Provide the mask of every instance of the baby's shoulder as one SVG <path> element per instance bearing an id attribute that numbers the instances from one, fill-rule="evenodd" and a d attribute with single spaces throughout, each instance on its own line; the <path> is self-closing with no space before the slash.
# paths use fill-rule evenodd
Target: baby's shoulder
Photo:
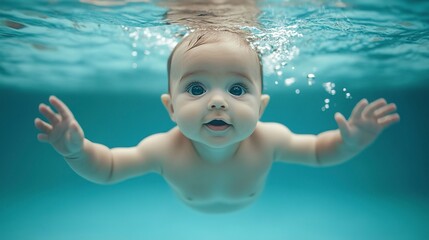
<path id="1" fill-rule="evenodd" d="M 253 134 L 255 138 L 259 138 L 265 142 L 270 143 L 281 141 L 284 141 L 285 138 L 288 138 L 292 136 L 292 132 L 284 125 L 280 123 L 274 122 L 258 122 L 258 123 L 255 130 Z"/>
<path id="2" fill-rule="evenodd" d="M 270 135 L 273 133 L 286 133 L 291 131 L 284 125 L 280 123 L 274 122 L 260 122 L 260 120 L 257 124 L 255 131 L 257 131 L 263 134 L 267 134 Z"/>
<path id="3" fill-rule="evenodd" d="M 169 153 L 173 153 L 184 144 L 190 141 L 183 135 L 177 127 L 175 127 L 167 132 L 154 134 L 149 136 L 145 138 L 139 143 L 138 148 L 142 150 L 145 150 L 157 155 L 168 155 Z"/>

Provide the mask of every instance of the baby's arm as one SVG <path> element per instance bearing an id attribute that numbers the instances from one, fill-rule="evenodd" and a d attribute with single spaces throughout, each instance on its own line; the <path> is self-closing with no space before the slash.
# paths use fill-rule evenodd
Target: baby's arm
<path id="1" fill-rule="evenodd" d="M 93 182 L 100 183 L 107 183 L 116 182 L 126 178 L 143 174 L 150 171 L 156 171 L 157 167 L 151 153 L 150 148 L 159 137 L 155 135 L 142 141 L 137 147 L 127 148 L 118 148 L 110 149 L 103 145 L 92 142 L 84 138 L 84 133 L 82 129 L 67 106 L 62 101 L 52 95 L 49 100 L 58 112 L 57 114 L 48 106 L 44 104 L 40 104 L 39 111 L 48 119 L 49 123 L 45 122 L 38 118 L 35 119 L 35 125 L 42 132 L 38 134 L 39 141 L 50 143 L 57 152 L 61 154 L 73 170 L 81 176 Z"/>
<path id="2" fill-rule="evenodd" d="M 292 162 L 318 166 L 334 165 L 348 160 L 360 152 L 373 142 L 384 129 L 393 123 L 399 121 L 399 114 L 395 113 L 396 109 L 395 104 L 387 104 L 384 99 L 377 100 L 369 104 L 367 100 L 363 99 L 355 106 L 349 119 L 347 121 L 342 114 L 338 113 L 335 115 L 335 119 L 340 129 L 323 132 L 318 135 L 308 135 L 294 134 L 285 127 L 276 124 L 272 131 L 272 136 L 274 136 L 275 156 L 276 160 L 287 162 Z"/>

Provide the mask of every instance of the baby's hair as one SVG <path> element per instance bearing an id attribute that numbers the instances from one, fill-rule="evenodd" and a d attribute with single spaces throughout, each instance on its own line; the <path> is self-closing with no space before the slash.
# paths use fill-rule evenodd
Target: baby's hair
<path id="1" fill-rule="evenodd" d="M 235 32 L 227 30 L 197 30 L 192 32 L 187 36 L 180 41 L 175 47 L 171 53 L 168 59 L 167 65 L 168 81 L 168 90 L 170 94 L 171 69 L 171 65 L 174 54 L 178 48 L 187 43 L 186 52 L 194 48 L 205 44 L 217 42 L 224 40 L 226 34 L 229 37 L 235 38 L 236 42 L 238 43 L 240 47 L 246 47 L 249 51 L 253 51 L 257 54 L 260 70 L 261 88 L 261 92 L 263 88 L 263 68 L 261 58 L 257 51 L 252 48 L 250 44 L 246 39 L 247 37 L 247 33 L 239 32 Z"/>

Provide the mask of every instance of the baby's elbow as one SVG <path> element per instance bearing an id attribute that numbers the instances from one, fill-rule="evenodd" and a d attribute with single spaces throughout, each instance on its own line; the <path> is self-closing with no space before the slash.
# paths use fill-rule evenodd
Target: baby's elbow
<path id="1" fill-rule="evenodd" d="M 105 185 L 110 185 L 115 183 L 118 182 L 117 179 L 116 180 L 114 174 L 113 159 L 111 162 L 110 168 L 102 174 L 99 175 L 90 180 L 96 184 Z"/>
<path id="2" fill-rule="evenodd" d="M 322 160 L 317 154 L 316 152 L 316 156 L 313 164 L 313 167 L 321 168 L 323 167 L 327 167 L 328 165 L 324 162 Z"/>
<path id="3" fill-rule="evenodd" d="M 122 181 L 122 179 L 118 179 L 118 176 L 115 176 L 113 172 L 113 168 L 112 170 L 108 176 L 108 177 L 105 178 L 99 181 L 98 184 L 105 185 L 110 185 L 115 184 Z"/>

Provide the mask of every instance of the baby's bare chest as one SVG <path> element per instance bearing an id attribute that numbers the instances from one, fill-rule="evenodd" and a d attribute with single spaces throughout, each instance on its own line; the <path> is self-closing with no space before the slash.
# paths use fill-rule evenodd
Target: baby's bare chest
<path id="1" fill-rule="evenodd" d="M 178 154 L 175 158 L 165 163 L 163 167 L 163 175 L 172 188 L 176 191 L 183 200 L 189 203 L 201 203 L 199 204 L 218 202 L 239 203 L 256 197 L 262 191 L 266 177 L 271 167 L 272 161 L 272 157 L 266 153 L 261 152 L 249 154 L 240 155 L 235 158 L 216 163 L 206 161 L 202 159 L 190 159 L 183 155 Z"/>

